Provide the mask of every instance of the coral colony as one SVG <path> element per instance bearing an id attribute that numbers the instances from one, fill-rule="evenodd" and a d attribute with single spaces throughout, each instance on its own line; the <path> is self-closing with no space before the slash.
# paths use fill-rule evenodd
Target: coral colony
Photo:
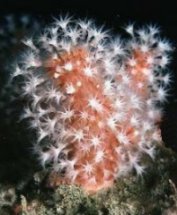
<path id="1" fill-rule="evenodd" d="M 170 76 L 164 69 L 169 61 L 169 55 L 171 48 L 167 41 L 159 38 L 159 30 L 152 25 L 145 28 L 135 30 L 133 25 L 129 25 L 125 28 L 130 36 L 125 40 L 114 37 L 102 28 L 98 28 L 91 20 L 74 20 L 67 17 L 58 19 L 38 37 L 33 40 L 30 38 L 22 41 L 27 45 L 28 49 L 12 73 L 12 85 L 18 87 L 19 95 L 26 101 L 21 118 L 29 120 L 30 126 L 36 133 L 36 142 L 34 146 L 34 152 L 38 154 L 40 164 L 51 171 L 51 176 L 54 172 L 57 177 L 49 177 L 51 186 L 62 184 L 75 184 L 80 186 L 89 193 L 94 193 L 103 188 L 111 187 L 116 178 L 133 170 L 140 176 L 146 169 L 141 162 L 141 158 L 145 153 L 154 159 L 155 151 L 155 142 L 161 141 L 161 136 L 159 126 L 161 119 L 161 103 L 166 100 L 167 92 Z"/>

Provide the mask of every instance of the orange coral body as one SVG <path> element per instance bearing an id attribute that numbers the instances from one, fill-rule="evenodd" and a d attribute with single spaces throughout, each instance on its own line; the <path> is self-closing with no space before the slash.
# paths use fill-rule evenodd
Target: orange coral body
<path id="1" fill-rule="evenodd" d="M 74 92 L 68 93 L 65 108 L 68 107 L 74 111 L 74 116 L 66 122 L 68 130 L 84 130 L 84 138 L 80 140 L 67 140 L 70 142 L 68 147 L 69 151 L 69 158 L 72 159 L 77 158 L 75 165 L 76 172 L 78 173 L 75 179 L 75 184 L 81 185 L 86 190 L 89 192 L 96 192 L 97 190 L 111 186 L 114 180 L 114 175 L 116 172 L 118 167 L 117 162 L 118 158 L 115 149 L 119 144 L 113 132 L 106 124 L 106 119 L 112 112 L 111 100 L 102 94 L 103 90 L 102 81 L 100 77 L 96 75 L 93 77 L 86 77 L 83 72 L 83 69 L 89 66 L 89 62 L 87 62 L 88 53 L 84 49 L 78 48 L 73 50 L 70 54 L 64 54 L 58 59 L 50 61 L 47 64 L 49 75 L 55 79 L 55 82 L 61 90 L 63 92 L 67 94 L 66 89 L 69 83 L 75 88 Z M 88 104 L 88 99 L 95 96 L 101 103 L 101 111 L 93 110 Z M 67 62 L 71 63 L 72 67 L 71 71 L 63 72 L 59 70 L 59 78 L 56 74 L 57 67 L 63 68 Z M 92 137 L 97 137 L 100 142 L 98 145 L 93 146 L 89 143 Z M 99 150 L 104 151 L 104 157 L 100 161 L 96 157 Z M 92 166 L 90 170 L 84 172 L 84 165 L 87 165 L 88 163 Z M 81 117 L 81 113 L 87 113 L 86 117 Z"/>

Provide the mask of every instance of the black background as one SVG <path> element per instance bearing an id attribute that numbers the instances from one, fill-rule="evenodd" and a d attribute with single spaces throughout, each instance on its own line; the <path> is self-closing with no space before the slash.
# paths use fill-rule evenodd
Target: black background
<path id="1" fill-rule="evenodd" d="M 165 1 L 139 0 L 135 1 L 121 0 L 114 1 L 110 0 L 101 1 L 95 0 L 0 0 L 0 17 L 11 13 L 16 15 L 26 13 L 36 16 L 44 22 L 51 22 L 52 17 L 56 17 L 59 15 L 68 13 L 80 18 L 91 18 L 97 20 L 97 23 L 103 24 L 108 28 L 113 29 L 116 33 L 120 31 L 124 25 L 133 22 L 137 23 L 138 26 L 142 26 L 148 24 L 155 24 L 161 27 L 162 32 L 162 36 L 167 37 L 177 50 L 177 6 L 175 1 Z M 162 124 L 162 133 L 163 139 L 167 146 L 169 146 L 176 150 L 177 150 L 177 53 L 176 49 L 173 53 L 170 68 L 173 75 L 171 86 L 169 101 L 165 104 L 164 117 Z"/>

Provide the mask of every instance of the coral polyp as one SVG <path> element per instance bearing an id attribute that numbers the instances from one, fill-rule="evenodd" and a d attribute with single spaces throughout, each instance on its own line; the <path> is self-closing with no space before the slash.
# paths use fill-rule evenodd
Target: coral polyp
<path id="1" fill-rule="evenodd" d="M 141 163 L 141 158 L 145 153 L 154 159 L 155 149 L 154 141 L 162 141 L 159 126 L 161 118 L 161 103 L 166 100 L 167 92 L 166 88 L 170 80 L 170 75 L 163 70 L 169 61 L 170 44 L 165 40 L 159 40 L 158 29 L 152 26 L 146 28 L 135 30 L 133 25 L 129 25 L 126 29 L 130 37 L 125 40 L 113 36 L 102 28 L 97 28 L 95 24 L 88 20 L 73 20 L 67 17 L 55 21 L 51 26 L 45 29 L 44 33 L 37 38 L 24 41 L 29 48 L 22 58 L 12 75 L 12 83 L 18 87 L 18 92 L 25 102 L 24 111 L 20 117 L 30 121 L 30 127 L 36 131 L 36 142 L 33 149 L 39 156 L 39 161 L 41 165 L 51 170 L 51 176 L 49 180 L 50 185 L 67 184 L 78 184 L 90 193 L 94 193 L 103 188 L 111 187 L 117 177 L 128 174 L 133 169 L 141 176 L 146 169 Z"/>

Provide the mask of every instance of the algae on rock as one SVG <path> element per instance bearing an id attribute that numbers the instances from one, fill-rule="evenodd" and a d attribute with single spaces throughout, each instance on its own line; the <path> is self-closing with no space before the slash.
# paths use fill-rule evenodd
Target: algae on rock
<path id="1" fill-rule="evenodd" d="M 168 149 L 161 145 L 157 145 L 156 159 L 153 161 L 146 156 L 143 161 L 146 165 L 146 172 L 143 176 L 139 177 L 134 174 L 133 173 L 126 177 L 119 178 L 111 189 L 103 190 L 94 195 L 87 195 L 80 187 L 73 185 L 61 185 L 55 189 L 46 188 L 44 182 L 45 174 L 37 173 L 33 176 L 33 180 L 29 182 L 20 190 L 15 187 L 5 185 L 1 185 L 0 190 L 0 214 L 4 215 L 11 214 L 15 214 L 14 211 L 18 214 L 25 215 L 145 215 L 149 214 L 154 215 L 169 215 L 169 211 L 172 211 L 176 213 L 177 197 L 175 185 L 177 178 L 177 155 L 172 150 Z M 37 179 L 38 185 L 35 185 Z"/>

